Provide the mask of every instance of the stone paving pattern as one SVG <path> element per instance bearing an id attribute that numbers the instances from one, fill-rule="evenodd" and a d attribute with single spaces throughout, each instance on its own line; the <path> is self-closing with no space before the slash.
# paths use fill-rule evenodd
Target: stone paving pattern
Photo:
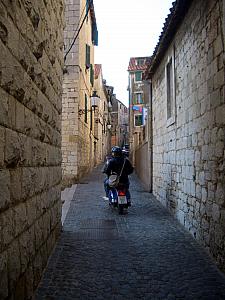
<path id="1" fill-rule="evenodd" d="M 125 215 L 119 215 L 116 209 L 112 209 L 103 198 L 104 192 L 102 181 L 104 176 L 99 165 L 83 183 L 78 185 L 63 227 L 63 231 L 54 252 L 51 257 L 46 271 L 35 295 L 35 300 L 48 299 L 70 300 L 75 299 L 134 299 L 167 300 L 183 299 L 198 300 L 203 299 L 214 300 L 225 299 L 225 277 L 217 268 L 204 250 L 193 238 L 170 214 L 152 195 L 145 191 L 135 174 L 131 176 L 132 206 Z"/>

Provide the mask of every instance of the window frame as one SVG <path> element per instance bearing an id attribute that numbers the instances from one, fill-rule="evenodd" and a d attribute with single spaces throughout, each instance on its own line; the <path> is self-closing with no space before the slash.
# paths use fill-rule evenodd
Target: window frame
<path id="1" fill-rule="evenodd" d="M 143 58 L 137 58 L 136 61 L 136 65 L 139 66 L 146 64 L 145 63 L 145 59 Z"/>
<path id="2" fill-rule="evenodd" d="M 175 114 L 176 110 L 175 85 L 175 70 L 174 55 L 175 51 L 174 52 L 174 46 L 173 49 L 167 59 L 165 67 L 165 89 L 166 109 L 166 119 L 167 117 L 166 126 L 168 127 L 175 123 L 176 119 L 176 115 Z"/>
<path id="3" fill-rule="evenodd" d="M 144 103 L 143 95 L 144 95 L 142 91 L 137 91 L 139 92 L 134 92 L 134 99 L 133 103 L 137 105 L 139 105 L 140 103 L 140 105 Z M 141 101 L 142 102 L 138 101 L 138 97 L 139 99 L 140 97 L 137 96 L 140 95 L 141 95 Z"/>
<path id="4" fill-rule="evenodd" d="M 143 72 L 141 71 L 135 71 L 134 74 L 134 82 L 142 82 L 142 76 Z M 136 80 L 136 74 L 139 73 L 141 74 L 141 80 Z"/>
<path id="5" fill-rule="evenodd" d="M 91 48 L 90 45 L 86 44 L 85 60 L 85 64 L 86 68 L 90 68 L 90 58 L 91 54 L 90 56 L 91 52 Z"/>
<path id="6" fill-rule="evenodd" d="M 139 127 L 143 126 L 143 114 L 139 113 L 138 114 L 134 114 L 134 127 Z M 136 125 L 135 119 L 137 118 L 135 117 L 140 117 L 141 115 L 141 125 Z"/>

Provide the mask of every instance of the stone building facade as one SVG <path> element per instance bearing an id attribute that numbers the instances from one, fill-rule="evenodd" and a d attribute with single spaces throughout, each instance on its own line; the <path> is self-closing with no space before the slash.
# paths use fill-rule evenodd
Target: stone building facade
<path id="1" fill-rule="evenodd" d="M 107 92 L 105 81 L 103 78 L 102 69 L 102 64 L 95 64 L 94 83 L 94 90 L 99 98 L 98 105 L 94 112 L 94 139 L 95 137 L 94 145 L 94 149 L 95 165 L 96 165 L 105 160 L 106 155 L 110 152 L 111 138 L 111 134 L 109 129 L 109 125 L 111 122 L 111 113 L 109 108 L 110 106 L 110 98 Z"/>
<path id="2" fill-rule="evenodd" d="M 98 44 L 97 28 L 94 10 L 93 2 L 88 0 L 66 0 L 65 13 L 66 26 L 64 32 L 65 56 L 65 65 L 63 87 L 62 120 L 62 156 L 63 184 L 67 185 L 78 180 L 94 166 L 94 144 L 95 140 L 94 135 L 94 115 L 91 104 L 91 97 L 93 92 L 94 78 L 94 46 Z"/>
<path id="3" fill-rule="evenodd" d="M 132 161 L 136 171 L 138 175 L 144 184 L 147 190 L 151 191 L 152 185 L 151 166 L 152 162 L 151 137 L 150 123 L 151 119 L 150 115 L 149 98 L 149 84 L 145 82 L 144 78 L 144 74 L 150 61 L 151 57 L 132 57 L 129 62 L 128 69 L 129 76 L 128 77 L 129 87 L 128 85 L 129 97 L 129 130 L 130 158 Z"/>
<path id="4" fill-rule="evenodd" d="M 153 192 L 157 199 L 165 205 L 191 233 L 194 237 L 202 243 L 213 257 L 221 269 L 225 271 L 225 104 L 224 35 L 223 27 L 224 19 L 224 1 L 218 0 L 200 0 L 196 1 L 176 1 L 166 22 L 158 44 L 153 55 L 153 60 L 147 72 L 152 84 L 153 134 Z"/>
<path id="5" fill-rule="evenodd" d="M 126 105 L 124 104 L 119 100 L 117 100 L 118 110 L 118 125 L 117 129 L 118 139 L 118 144 L 121 148 L 122 147 L 129 142 L 128 129 L 128 109 Z"/>
<path id="6" fill-rule="evenodd" d="M 8 1 L 0 0 L 0 189 L 1 193 L 0 200 L 0 299 L 30 299 L 38 284 L 50 254 L 54 246 L 61 229 L 61 122 L 62 71 L 63 67 L 63 27 L 64 5 L 62 0 L 54 1 Z"/>

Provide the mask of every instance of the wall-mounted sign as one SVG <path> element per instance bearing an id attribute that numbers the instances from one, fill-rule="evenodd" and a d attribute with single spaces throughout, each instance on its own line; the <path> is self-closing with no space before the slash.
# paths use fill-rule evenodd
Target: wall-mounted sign
<path id="1" fill-rule="evenodd" d="M 139 106 L 135 106 L 135 105 L 131 108 L 134 110 L 139 111 L 140 107 Z"/>

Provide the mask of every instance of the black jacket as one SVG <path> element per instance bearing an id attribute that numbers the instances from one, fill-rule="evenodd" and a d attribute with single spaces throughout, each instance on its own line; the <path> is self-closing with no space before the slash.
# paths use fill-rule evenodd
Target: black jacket
<path id="1" fill-rule="evenodd" d="M 102 172 L 107 174 L 107 176 L 112 175 L 110 174 L 115 173 L 119 175 L 123 166 L 124 161 L 125 159 L 125 162 L 123 170 L 119 182 L 124 184 L 129 183 L 128 175 L 130 175 L 133 171 L 134 169 L 131 163 L 128 158 L 122 157 L 114 157 L 107 162 L 106 163 Z"/>

